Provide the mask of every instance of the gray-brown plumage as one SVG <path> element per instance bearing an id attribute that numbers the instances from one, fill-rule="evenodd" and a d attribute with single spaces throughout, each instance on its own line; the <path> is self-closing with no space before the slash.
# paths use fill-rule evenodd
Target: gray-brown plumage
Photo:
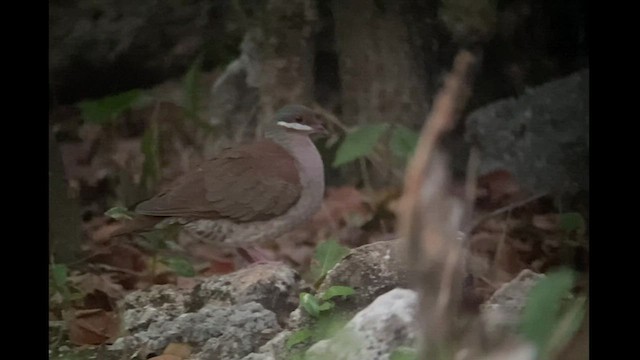
<path id="1" fill-rule="evenodd" d="M 134 211 L 141 215 L 116 231 L 113 235 L 149 229 L 159 222 L 166 221 L 184 223 L 186 230 L 202 240 L 237 246 L 250 245 L 279 236 L 311 217 L 320 207 L 324 191 L 324 176 L 322 160 L 309 135 L 325 131 L 317 113 L 301 105 L 289 105 L 278 111 L 273 121 L 266 127 L 264 139 L 253 143 L 225 149 L 219 154 L 178 179 L 164 191 L 138 205 Z"/>

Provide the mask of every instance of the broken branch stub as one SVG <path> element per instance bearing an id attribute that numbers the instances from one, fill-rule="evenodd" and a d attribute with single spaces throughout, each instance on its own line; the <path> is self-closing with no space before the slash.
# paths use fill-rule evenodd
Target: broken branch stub
<path id="1" fill-rule="evenodd" d="M 443 87 L 435 99 L 432 110 L 425 123 L 415 153 L 407 168 L 404 190 L 399 209 L 399 222 L 400 230 L 407 242 L 410 265 L 421 296 L 419 314 L 424 336 L 422 340 L 427 356 L 432 357 L 452 349 L 447 347 L 453 344 L 459 331 L 459 305 L 462 295 L 463 270 L 462 243 L 458 236 L 464 213 L 464 202 L 450 192 L 450 177 L 447 160 L 440 148 L 440 143 L 444 134 L 452 129 L 470 94 L 472 74 L 477 59 L 471 52 L 461 51 L 456 57 L 452 71 L 448 76 Z"/>

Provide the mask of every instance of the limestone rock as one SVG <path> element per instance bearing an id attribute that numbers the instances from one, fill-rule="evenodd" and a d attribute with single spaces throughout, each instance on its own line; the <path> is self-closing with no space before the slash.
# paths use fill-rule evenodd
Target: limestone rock
<path id="1" fill-rule="evenodd" d="M 480 306 L 481 318 L 489 336 L 493 338 L 499 337 L 507 331 L 515 331 L 520 319 L 521 314 L 525 306 L 530 291 L 544 275 L 525 269 L 511 281 L 503 285 L 483 304 Z"/>
<path id="2" fill-rule="evenodd" d="M 533 191 L 546 191 L 555 192 L 589 190 L 588 174 L 589 138 L 589 70 L 585 69 L 566 77 L 529 90 L 517 99 L 507 99 L 495 102 L 472 112 L 466 119 L 466 138 L 469 143 L 479 147 L 482 159 L 480 175 L 498 169 L 507 170 L 514 174 L 521 184 Z"/>
<path id="3" fill-rule="evenodd" d="M 207 305 L 195 313 L 184 314 L 172 320 L 156 322 L 150 325 L 148 329 L 120 339 L 113 346 L 117 348 L 123 348 L 131 352 L 144 348 L 147 352 L 161 353 L 169 343 L 187 343 L 195 349 L 193 359 L 240 359 L 257 349 L 281 330 L 274 313 L 265 309 L 259 303 L 251 302 L 244 304 L 223 307 L 214 305 Z"/>
<path id="4" fill-rule="evenodd" d="M 263 264 L 255 264 L 235 272 L 220 276 L 208 278 L 194 288 L 191 297 L 192 301 L 189 305 L 189 311 L 195 311 L 206 304 L 223 305 L 243 304 L 250 302 L 260 303 L 264 308 L 277 314 L 279 319 L 285 319 L 296 307 L 298 302 L 297 297 L 300 277 L 295 270 L 282 263 L 267 263 Z"/>
<path id="5" fill-rule="evenodd" d="M 156 285 L 146 290 L 141 290 L 135 291 L 127 295 L 122 301 L 121 306 L 123 313 L 123 321 L 124 329 L 129 332 L 135 332 L 147 329 L 149 325 L 155 322 L 162 322 L 171 320 L 183 314 L 186 310 L 186 304 L 189 302 L 190 296 L 168 285 Z"/>
<path id="6" fill-rule="evenodd" d="M 316 359 L 353 360 L 359 359 L 382 360 L 389 359 L 392 352 L 399 347 L 403 346 L 412 345 L 416 338 L 418 329 L 415 320 L 418 303 L 418 294 L 412 290 L 396 288 L 380 296 L 372 303 L 353 317 L 338 334 L 329 339 L 320 341 L 312 346 L 306 353 L 306 359 L 312 360 Z"/>
<path id="7" fill-rule="evenodd" d="M 337 285 L 352 287 L 355 291 L 355 295 L 351 296 L 345 300 L 336 299 L 337 306 L 343 309 L 359 310 L 368 305 L 379 296 L 397 287 L 407 286 L 407 269 L 402 255 L 403 249 L 399 241 L 381 241 L 359 247 L 351 250 L 349 254 L 329 272 L 318 290 L 320 294 L 332 286 Z"/>
<path id="8" fill-rule="evenodd" d="M 266 343 L 260 347 L 256 353 L 252 353 L 243 358 L 242 360 L 268 360 L 283 359 L 287 358 L 288 352 L 286 345 L 286 341 L 287 341 L 292 332 L 288 330 L 284 330 L 278 334 Z"/>

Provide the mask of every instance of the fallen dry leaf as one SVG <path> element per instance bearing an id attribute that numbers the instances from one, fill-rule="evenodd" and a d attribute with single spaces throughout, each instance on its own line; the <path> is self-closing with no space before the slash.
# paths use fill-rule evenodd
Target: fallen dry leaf
<path id="1" fill-rule="evenodd" d="M 98 274 L 87 273 L 69 277 L 69 279 L 74 285 L 77 288 L 88 294 L 92 293 L 96 291 L 100 291 L 114 299 L 120 299 L 125 295 L 125 291 L 122 285 L 118 284 L 113 274 Z"/>
<path id="2" fill-rule="evenodd" d="M 163 354 L 158 356 L 150 358 L 149 360 L 183 360 L 184 358 L 175 355 L 167 354 Z"/>
<path id="3" fill-rule="evenodd" d="M 347 221 L 350 218 L 359 217 L 363 219 L 369 219 L 372 215 L 371 209 L 366 205 L 366 199 L 360 191 L 353 187 L 344 186 L 336 188 L 328 188 L 321 210 L 314 217 L 312 221 L 316 226 L 321 227 L 332 226 L 335 228 Z"/>
<path id="4" fill-rule="evenodd" d="M 106 343 L 111 343 L 117 338 L 119 327 L 119 320 L 117 316 L 114 312 L 108 312 L 101 309 L 90 309 L 88 310 L 79 310 L 75 311 L 69 325 L 69 338 L 72 343 L 76 345 L 98 345 Z"/>
<path id="5" fill-rule="evenodd" d="M 516 180 L 507 170 L 496 170 L 479 177 L 478 182 L 478 197 L 477 201 L 479 207 L 493 209 L 505 206 L 523 197 L 523 192 Z"/>
<path id="6" fill-rule="evenodd" d="M 559 228 L 559 221 L 560 215 L 551 213 L 549 214 L 534 215 L 532 218 L 532 225 L 540 229 L 550 231 L 557 231 Z"/>
<path id="7" fill-rule="evenodd" d="M 191 290 L 201 282 L 196 279 L 191 277 L 187 277 L 177 276 L 176 279 L 175 284 L 178 289 L 189 290 Z"/>
<path id="8" fill-rule="evenodd" d="M 114 244 L 107 246 L 102 246 L 94 243 L 91 249 L 93 262 L 105 264 L 117 269 L 121 269 L 136 272 L 142 272 L 146 270 L 145 254 L 131 245 L 123 244 Z"/>
<path id="9" fill-rule="evenodd" d="M 182 359 L 184 359 L 188 358 L 191 354 L 191 346 L 187 344 L 183 343 L 170 343 L 165 349 L 163 353 L 163 355 L 173 355 L 178 357 Z"/>
<path id="10" fill-rule="evenodd" d="M 94 165 L 88 157 L 89 150 L 87 144 L 79 143 L 62 143 L 60 146 L 65 174 L 66 178 L 70 181 L 71 184 L 78 184 L 81 182 L 85 182 L 91 186 L 95 186 L 99 180 L 105 177 L 109 173 Z"/>
<path id="11" fill-rule="evenodd" d="M 495 280 L 502 282 L 503 281 L 509 281 L 524 269 L 527 268 L 527 264 L 522 261 L 517 248 L 513 246 L 514 240 L 507 237 L 497 246 L 494 263 L 494 270 L 496 274 Z"/>

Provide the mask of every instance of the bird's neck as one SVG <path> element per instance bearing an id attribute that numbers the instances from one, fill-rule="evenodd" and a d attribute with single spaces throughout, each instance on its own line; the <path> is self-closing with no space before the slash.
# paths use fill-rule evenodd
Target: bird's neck
<path id="1" fill-rule="evenodd" d="M 315 148 L 308 135 L 291 132 L 286 131 L 279 128 L 274 128 L 270 127 L 266 129 L 265 128 L 264 137 L 270 140 L 281 146 L 295 156 L 296 152 L 304 149 L 310 146 Z"/>
<path id="2" fill-rule="evenodd" d="M 281 131 L 265 132 L 265 137 L 281 146 L 293 156 L 300 165 L 303 172 L 313 171 L 315 173 L 311 176 L 318 176 L 317 170 L 323 171 L 322 162 L 317 149 L 307 134 L 303 134 L 294 132 Z M 315 169 L 318 165 L 320 169 Z"/>
<path id="3" fill-rule="evenodd" d="M 265 132 L 265 137 L 273 141 L 287 150 L 295 159 L 300 172 L 302 185 L 311 191 L 305 192 L 309 197 L 309 199 L 304 199 L 305 203 L 308 200 L 312 208 L 320 205 L 324 191 L 324 166 L 320 154 L 308 135 L 292 132 L 280 131 Z"/>
<path id="4" fill-rule="evenodd" d="M 279 126 L 273 125 L 269 125 L 265 127 L 263 135 L 264 138 L 271 140 L 284 147 L 288 146 L 287 144 L 291 142 L 289 138 L 293 135 L 296 135 L 288 132 Z"/>

